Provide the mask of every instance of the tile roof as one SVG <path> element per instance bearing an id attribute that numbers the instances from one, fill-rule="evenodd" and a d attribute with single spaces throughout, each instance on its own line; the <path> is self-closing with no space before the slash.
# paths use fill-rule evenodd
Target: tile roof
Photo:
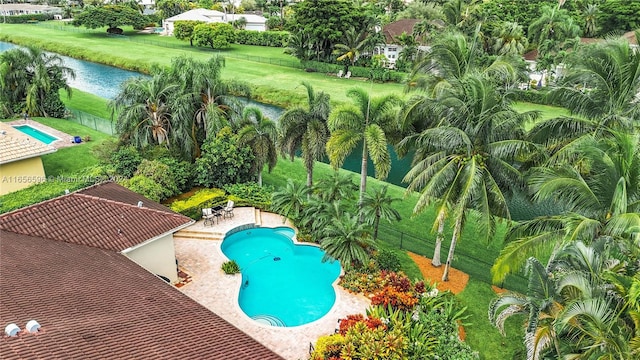
<path id="1" fill-rule="evenodd" d="M 412 35 L 414 27 L 421 20 L 415 19 L 402 19 L 397 21 L 389 23 L 383 27 L 382 31 L 385 38 L 387 44 L 395 44 L 396 42 L 395 37 L 402 35 L 405 31 L 408 35 Z"/>
<path id="2" fill-rule="evenodd" d="M 16 337 L 0 336 L 0 354 L 3 359 L 48 358 L 53 359 L 208 359 L 243 360 L 253 359 L 268 360 L 282 358 L 218 316 L 122 255 L 114 252 L 90 247 L 43 239 L 0 230 L 0 323 L 3 327 L 13 322 L 23 330 L 27 321 L 35 319 L 42 325 L 40 331 L 34 334 L 22 332 Z"/>
<path id="3" fill-rule="evenodd" d="M 173 212 L 115 183 L 106 183 L 14 211 L 0 216 L 0 229 L 26 235 L 41 237 L 47 239 L 95 247 L 108 250 L 121 251 L 191 223 L 191 219 Z M 137 207 L 138 201 L 143 201 L 143 207 Z"/>
<path id="4" fill-rule="evenodd" d="M 0 164 L 9 163 L 24 159 L 31 158 L 51 153 L 57 151 L 54 147 L 45 144 L 39 141 L 34 139 L 19 131 L 10 125 L 0 122 Z"/>

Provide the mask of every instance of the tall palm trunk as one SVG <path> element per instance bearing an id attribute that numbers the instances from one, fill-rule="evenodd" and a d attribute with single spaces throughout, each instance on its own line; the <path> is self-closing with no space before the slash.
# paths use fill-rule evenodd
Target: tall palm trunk
<path id="1" fill-rule="evenodd" d="M 434 254 L 431 262 L 433 266 L 438 267 L 442 265 L 440 258 L 441 256 L 441 250 L 442 242 L 444 238 L 444 232 L 445 218 L 444 213 L 440 213 L 437 218 L 438 226 L 435 243 Z"/>
<path id="2" fill-rule="evenodd" d="M 311 188 L 313 184 L 313 165 L 312 165 L 308 167 L 307 172 L 307 179 L 306 184 L 308 188 Z"/>
<path id="3" fill-rule="evenodd" d="M 460 214 L 460 215 L 456 217 L 456 221 L 449 251 L 443 274 L 442 281 L 448 281 L 448 277 L 451 264 L 454 254 L 458 239 L 461 232 L 464 214 Z"/>
<path id="4" fill-rule="evenodd" d="M 359 222 L 362 223 L 364 222 L 364 215 L 362 211 L 364 200 L 364 196 L 366 191 L 367 171 L 368 160 L 367 155 L 367 145 L 366 140 L 363 140 L 363 147 L 361 167 L 361 171 L 360 192 L 359 197 L 358 208 L 360 213 Z"/>
<path id="5" fill-rule="evenodd" d="M 262 179 L 262 168 L 258 173 L 258 184 L 261 188 L 263 184 Z"/>

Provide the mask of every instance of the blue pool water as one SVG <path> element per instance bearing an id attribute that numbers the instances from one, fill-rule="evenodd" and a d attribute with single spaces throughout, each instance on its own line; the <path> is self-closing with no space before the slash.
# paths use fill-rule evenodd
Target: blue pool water
<path id="1" fill-rule="evenodd" d="M 305 324 L 321 318 L 329 311 L 335 302 L 336 296 L 332 284 L 340 274 L 341 269 L 338 261 L 321 262 L 324 255 L 323 249 L 308 245 L 294 245 L 293 240 L 294 231 L 290 228 L 280 227 L 278 228 L 255 228 L 237 232 L 226 237 L 221 247 L 224 254 L 238 263 L 242 273 L 242 283 L 238 299 L 241 309 L 250 317 L 259 322 L 275 326 L 296 326 Z"/>
<path id="2" fill-rule="evenodd" d="M 45 133 L 28 125 L 19 125 L 14 127 L 15 129 L 23 133 L 44 143 L 49 144 L 59 139 L 55 137 Z"/>

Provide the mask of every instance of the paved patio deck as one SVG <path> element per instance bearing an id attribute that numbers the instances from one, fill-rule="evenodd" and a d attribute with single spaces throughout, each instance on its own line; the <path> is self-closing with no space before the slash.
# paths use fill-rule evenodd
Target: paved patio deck
<path id="1" fill-rule="evenodd" d="M 44 125 L 30 119 L 18 119 L 7 123 L 12 126 L 27 125 L 53 136 L 59 139 L 54 141 L 49 145 L 57 149 L 84 144 L 84 142 L 77 144 L 72 142 L 73 136 Z"/>
<path id="2" fill-rule="evenodd" d="M 237 301 L 241 282 L 241 275 L 225 275 L 221 269 L 222 263 L 228 260 L 221 250 L 222 238 L 227 231 L 242 225 L 257 224 L 263 227 L 272 227 L 283 226 L 283 218 L 276 214 L 257 211 L 253 208 L 236 208 L 232 219 L 224 219 L 212 226 L 204 226 L 202 219 L 183 231 L 185 238 L 176 233 L 175 240 L 176 256 L 180 264 L 192 277 L 192 282 L 178 289 L 185 294 L 217 314 L 283 357 L 290 360 L 307 359 L 309 354 L 309 344 L 314 343 L 318 337 L 333 333 L 338 323 L 338 319 L 354 313 L 364 313 L 371 303 L 365 296 L 351 294 L 334 283 L 336 302 L 328 314 L 316 321 L 305 325 L 293 327 L 274 327 L 261 324 L 249 318 L 240 308 Z M 203 235 L 200 239 L 197 234 Z"/>

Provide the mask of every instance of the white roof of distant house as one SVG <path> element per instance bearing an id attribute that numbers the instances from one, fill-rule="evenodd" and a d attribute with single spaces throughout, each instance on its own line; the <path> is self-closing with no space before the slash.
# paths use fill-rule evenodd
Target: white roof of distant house
<path id="1" fill-rule="evenodd" d="M 62 8 L 45 5 L 40 5 L 17 3 L 10 3 L 8 4 L 0 4 L 0 12 L 19 11 L 30 13 L 62 13 Z"/>
<path id="2" fill-rule="evenodd" d="M 10 125 L 0 122 L 0 164 L 4 164 L 48 154 L 57 151 L 54 147 L 45 144 L 17 130 Z"/>
<path id="3" fill-rule="evenodd" d="M 197 21 L 210 22 L 223 19 L 225 14 L 221 12 L 215 10 L 211 10 L 199 8 L 197 9 L 193 9 L 177 15 L 166 19 L 165 21 L 172 21 L 190 20 Z"/>
<path id="4" fill-rule="evenodd" d="M 227 21 L 235 21 L 240 19 L 241 18 L 245 18 L 248 23 L 266 23 L 266 18 L 262 16 L 253 14 L 227 14 Z"/>

